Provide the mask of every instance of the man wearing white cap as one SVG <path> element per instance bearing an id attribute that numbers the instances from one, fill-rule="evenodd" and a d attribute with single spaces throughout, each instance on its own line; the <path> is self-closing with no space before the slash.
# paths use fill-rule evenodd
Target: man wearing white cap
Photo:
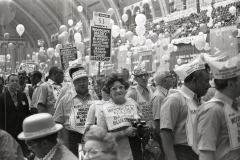
<path id="1" fill-rule="evenodd" d="M 151 101 L 153 94 L 152 90 L 147 86 L 148 84 L 149 75 L 145 69 L 146 68 L 142 67 L 140 61 L 137 67 L 136 65 L 136 67 L 133 72 L 134 78 L 137 83 L 137 86 L 135 87 L 131 87 L 126 95 L 126 98 L 131 98 L 135 100 L 139 105 L 139 109 L 140 111 L 143 115 L 142 120 L 146 121 L 149 127 L 150 125 L 151 127 L 153 119 L 153 115 L 151 105 Z"/>
<path id="2" fill-rule="evenodd" d="M 71 91 L 66 93 L 66 95 L 62 97 L 58 104 L 57 104 L 55 113 L 54 114 L 54 120 L 58 123 L 59 123 L 63 124 L 65 128 L 63 133 L 59 135 L 59 138 L 63 140 L 66 146 L 77 156 L 78 156 L 78 143 L 81 143 L 82 137 L 85 130 L 85 124 L 88 112 L 90 107 L 98 97 L 95 96 L 90 94 L 88 88 L 88 76 L 84 68 L 82 67 L 74 67 L 69 70 L 69 73 L 72 79 L 72 84 L 73 82 L 74 87 Z"/>
<path id="3" fill-rule="evenodd" d="M 198 160 L 198 155 L 192 150 L 193 138 L 193 123 L 196 115 L 197 109 L 200 104 L 199 99 L 206 94 L 210 86 L 209 81 L 209 75 L 205 69 L 205 65 L 201 57 L 197 57 L 189 63 L 180 66 L 174 70 L 176 73 L 184 82 L 183 86 L 178 90 L 170 90 L 168 95 L 163 102 L 161 109 L 160 116 L 160 132 L 163 148 L 167 159 L 172 160 Z"/>
<path id="4" fill-rule="evenodd" d="M 199 156 L 200 160 L 240 160 L 240 112 L 238 104 L 236 98 L 240 96 L 240 60 L 239 56 L 237 56 L 232 58 L 225 62 L 208 61 L 210 67 L 213 74 L 215 86 L 217 90 L 213 98 L 199 107 L 198 113 L 195 120 L 194 129 L 194 143 L 193 148 L 197 151 L 199 151 Z"/>
<path id="5" fill-rule="evenodd" d="M 25 142 L 29 149 L 30 150 L 34 153 L 36 157 L 35 160 L 77 160 L 77 159 L 64 145 L 57 141 L 58 131 L 59 131 L 63 128 L 61 124 L 55 124 L 53 118 L 50 114 L 46 113 L 41 113 L 30 116 L 24 120 L 23 125 L 23 132 L 18 135 L 19 140 L 25 140 Z"/>

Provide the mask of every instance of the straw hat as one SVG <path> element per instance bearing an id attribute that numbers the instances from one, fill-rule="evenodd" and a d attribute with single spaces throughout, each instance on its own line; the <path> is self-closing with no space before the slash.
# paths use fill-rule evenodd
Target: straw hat
<path id="1" fill-rule="evenodd" d="M 23 140 L 37 139 L 43 137 L 53 134 L 57 132 L 63 128 L 64 127 L 60 124 L 55 124 L 53 117 L 50 114 L 46 113 L 40 113 L 27 117 L 23 122 L 23 132 L 18 135 L 18 139 Z"/>

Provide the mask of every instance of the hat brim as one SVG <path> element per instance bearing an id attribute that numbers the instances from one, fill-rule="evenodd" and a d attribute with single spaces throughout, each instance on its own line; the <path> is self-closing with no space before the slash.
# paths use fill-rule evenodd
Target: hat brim
<path id="1" fill-rule="evenodd" d="M 89 78 L 89 76 L 87 75 L 81 75 L 83 76 L 76 77 L 72 79 L 72 83 L 73 82 L 78 79 L 86 77 Z"/>
<path id="2" fill-rule="evenodd" d="M 55 133 L 62 129 L 64 127 L 60 124 L 55 124 L 56 130 L 51 132 L 45 133 L 40 135 L 28 137 L 27 138 L 24 134 L 24 132 L 22 132 L 18 135 L 18 139 L 23 140 L 27 140 L 36 139 L 50 135 Z"/>

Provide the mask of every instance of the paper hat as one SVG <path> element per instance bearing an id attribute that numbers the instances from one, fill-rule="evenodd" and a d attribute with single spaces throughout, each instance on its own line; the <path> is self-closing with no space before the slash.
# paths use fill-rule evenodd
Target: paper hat
<path id="1" fill-rule="evenodd" d="M 236 77 L 240 75 L 240 59 L 239 55 L 234 57 L 233 57 L 225 62 L 223 62 L 209 61 L 208 63 L 210 67 L 213 74 L 213 77 L 216 79 L 228 79 Z"/>
<path id="2" fill-rule="evenodd" d="M 199 70 L 205 69 L 205 64 L 201 57 L 202 56 L 197 56 L 197 57 L 188 63 L 186 64 L 184 64 L 178 67 L 174 70 L 179 77 L 179 78 L 183 80 L 192 73 L 198 70 Z"/>
<path id="3" fill-rule="evenodd" d="M 82 67 L 80 68 L 78 69 L 80 70 L 75 71 L 72 75 L 73 82 L 77 79 L 84 77 L 88 77 L 88 76 L 84 68 Z"/>
<path id="4" fill-rule="evenodd" d="M 63 128 L 64 127 L 60 124 L 55 124 L 53 117 L 50 114 L 46 113 L 40 113 L 27 117 L 23 122 L 23 132 L 18 135 L 18 139 L 23 140 L 37 139 L 43 137 L 53 134 L 57 132 Z"/>
<path id="5" fill-rule="evenodd" d="M 218 52 L 217 52 L 213 55 L 205 54 L 207 53 L 202 53 L 201 56 L 203 58 L 203 62 L 204 60 L 207 64 L 209 61 L 216 61 L 223 62 L 228 60 L 229 58 L 229 56 L 226 52 L 222 53 L 220 51 Z"/>
<path id="6" fill-rule="evenodd" d="M 135 66 L 132 74 L 135 76 L 144 75 L 142 74 L 147 74 L 147 72 L 143 66 L 141 65 L 141 61 L 139 61 L 137 66 Z"/>

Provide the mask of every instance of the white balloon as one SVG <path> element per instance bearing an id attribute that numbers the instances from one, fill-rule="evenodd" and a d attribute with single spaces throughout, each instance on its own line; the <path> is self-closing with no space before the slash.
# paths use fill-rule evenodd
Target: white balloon
<path id="1" fill-rule="evenodd" d="M 139 37 L 134 35 L 132 40 L 131 41 L 132 45 L 135 46 L 139 43 L 140 39 L 139 41 Z"/>
<path id="2" fill-rule="evenodd" d="M 8 55 L 6 56 L 9 61 L 11 57 L 11 55 L 10 54 L 6 54 Z"/>
<path id="3" fill-rule="evenodd" d="M 178 49 L 178 47 L 176 46 L 174 46 L 174 50 L 172 51 L 176 52 Z"/>
<path id="4" fill-rule="evenodd" d="M 132 56 L 132 53 L 131 52 L 127 52 L 127 56 L 130 57 Z"/>
<path id="5" fill-rule="evenodd" d="M 111 18 L 110 20 L 110 24 L 111 22 L 112 26 L 115 24 L 113 20 Z"/>
<path id="6" fill-rule="evenodd" d="M 74 34 L 74 38 L 75 42 L 81 42 L 82 41 L 82 37 L 80 33 L 78 33 L 78 32 Z"/>
<path id="7" fill-rule="evenodd" d="M 74 20 L 70 19 L 68 21 L 69 26 L 72 26 L 73 25 L 73 21 Z"/>
<path id="8" fill-rule="evenodd" d="M 113 25 L 112 28 L 112 36 L 115 38 L 119 35 L 120 31 L 120 30 L 119 26 L 115 25 Z"/>
<path id="9" fill-rule="evenodd" d="M 123 14 L 122 17 L 122 19 L 125 23 L 128 19 L 128 15 L 127 14 Z"/>
<path id="10" fill-rule="evenodd" d="M 146 30 L 145 26 L 136 26 L 136 32 L 138 36 L 143 36 L 145 34 Z"/>
<path id="11" fill-rule="evenodd" d="M 67 33 L 67 26 L 63 25 L 61 25 L 59 29 L 60 33 L 62 33 L 66 31 Z"/>
<path id="12" fill-rule="evenodd" d="M 206 9 L 211 13 L 213 10 L 212 6 L 210 6 Z"/>
<path id="13" fill-rule="evenodd" d="M 177 61 L 178 64 L 180 65 L 182 63 L 182 59 L 178 58 Z"/>
<path id="14" fill-rule="evenodd" d="M 207 51 L 210 49 L 209 43 L 205 43 L 204 50 Z"/>
<path id="15" fill-rule="evenodd" d="M 48 48 L 47 50 L 47 54 L 51 59 L 54 55 L 54 48 Z"/>
<path id="16" fill-rule="evenodd" d="M 174 46 L 171 42 L 168 46 L 169 53 L 170 52 L 172 52 L 174 50 Z"/>
<path id="17" fill-rule="evenodd" d="M 229 11 L 233 16 L 236 12 L 236 7 L 234 6 L 231 6 L 229 9 Z"/>
<path id="18" fill-rule="evenodd" d="M 82 12 L 83 8 L 82 6 L 78 6 L 77 8 L 79 12 Z"/>
<path id="19" fill-rule="evenodd" d="M 151 39 L 147 39 L 145 42 L 145 44 L 149 49 L 152 48 L 153 41 L 152 43 Z"/>
<path id="20" fill-rule="evenodd" d="M 146 16 L 145 15 L 140 13 L 141 14 L 139 14 L 135 17 L 135 21 L 138 26 L 144 26 L 146 23 Z"/>
<path id="21" fill-rule="evenodd" d="M 88 62 L 89 64 L 90 58 L 89 56 L 85 56 L 85 60 L 87 64 Z"/>
<path id="22" fill-rule="evenodd" d="M 194 39 L 194 42 L 195 46 L 198 50 L 202 50 L 205 46 L 205 42 L 206 43 L 204 38 L 201 36 L 196 36 L 198 37 Z"/>
<path id="23" fill-rule="evenodd" d="M 139 39 L 139 45 L 143 45 L 146 40 L 146 37 L 144 36 L 140 36 Z"/>
<path id="24" fill-rule="evenodd" d="M 109 8 L 108 10 L 108 14 L 113 15 L 114 13 L 114 9 L 113 8 Z"/>
<path id="25" fill-rule="evenodd" d="M 16 28 L 16 30 L 20 37 L 24 32 L 25 30 L 25 28 L 22 24 L 18 24 Z"/>
<path id="26" fill-rule="evenodd" d="M 124 29 L 120 29 L 120 37 L 124 37 L 126 34 L 126 30 Z"/>
<path id="27" fill-rule="evenodd" d="M 126 64 L 131 64 L 131 59 L 130 58 L 126 58 Z"/>

